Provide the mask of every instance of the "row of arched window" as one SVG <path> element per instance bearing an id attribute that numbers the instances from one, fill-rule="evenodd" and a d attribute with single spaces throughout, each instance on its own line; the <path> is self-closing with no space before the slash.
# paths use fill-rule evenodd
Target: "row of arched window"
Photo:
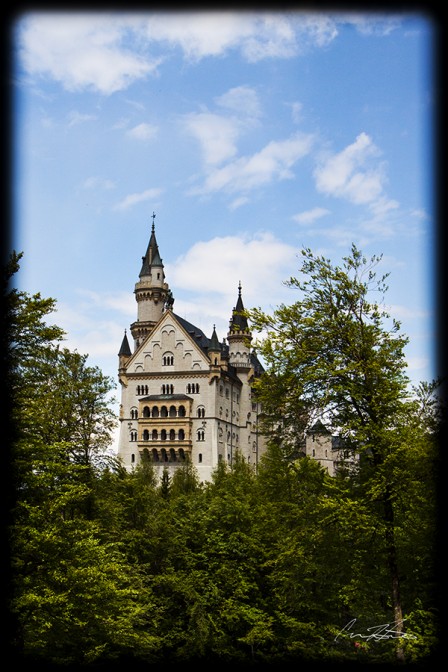
<path id="1" fill-rule="evenodd" d="M 148 406 L 144 406 L 142 412 L 143 418 L 156 418 L 163 417 L 161 418 L 170 417 L 186 417 L 186 411 L 185 407 L 181 404 L 178 408 L 172 404 L 169 408 L 164 405 L 159 408 L 158 406 L 153 406 L 152 409 Z"/>
<path id="2" fill-rule="evenodd" d="M 152 417 L 185 417 L 186 412 L 184 406 L 180 406 L 178 412 L 176 408 L 173 404 L 169 409 L 165 406 L 160 407 L 160 413 L 157 406 L 152 407 L 152 416 L 151 414 L 151 410 L 147 405 L 143 409 L 143 417 L 147 418 Z M 205 418 L 205 408 L 200 406 L 197 410 L 197 418 Z M 138 413 L 137 409 L 131 409 L 130 414 L 130 418 L 134 420 L 138 418 Z"/>
<path id="3" fill-rule="evenodd" d="M 151 430 L 145 429 L 142 433 L 142 441 L 150 441 L 148 440 L 156 441 L 160 440 L 163 441 L 185 441 L 185 432 L 183 429 L 179 429 L 176 438 L 176 431 L 173 429 L 167 430 L 163 428 L 160 432 L 156 429 Z M 198 430 L 196 435 L 197 441 L 205 441 L 205 430 L 201 429 Z M 130 436 L 131 442 L 136 442 L 138 439 L 137 431 L 131 431 Z"/>
<path id="4" fill-rule="evenodd" d="M 186 385 L 186 394 L 199 394 L 200 390 L 200 387 L 198 383 L 190 383 Z M 174 384 L 163 384 L 161 387 L 161 394 L 174 394 Z M 148 385 L 138 385 L 136 389 L 137 396 L 149 395 L 149 390 Z"/>

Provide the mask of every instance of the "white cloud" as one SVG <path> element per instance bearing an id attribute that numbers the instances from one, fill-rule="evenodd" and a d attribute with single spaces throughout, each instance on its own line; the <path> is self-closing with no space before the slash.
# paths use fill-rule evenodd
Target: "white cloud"
<path id="1" fill-rule="evenodd" d="M 308 225 L 314 223 L 318 219 L 326 215 L 330 214 L 330 210 L 320 207 L 315 207 L 313 209 L 299 213 L 293 216 L 292 219 L 300 224 Z"/>
<path id="2" fill-rule="evenodd" d="M 203 155 L 204 162 L 210 166 L 219 164 L 233 157 L 237 153 L 236 143 L 239 133 L 239 128 L 238 121 L 234 119 L 230 119 L 219 115 L 207 112 L 195 113 L 185 116 L 183 122 L 188 132 L 196 138 L 200 143 Z"/>
<path id="3" fill-rule="evenodd" d="M 181 288 L 183 292 L 199 293 L 202 297 L 206 295 L 214 296 L 215 312 L 217 307 L 216 296 L 224 297 L 219 302 L 223 307 L 228 320 L 230 316 L 228 306 L 232 308 L 236 299 L 238 283 L 242 282 L 245 303 L 249 304 L 253 301 L 259 301 L 262 295 L 267 302 L 281 293 L 282 282 L 295 267 L 297 262 L 297 249 L 279 240 L 271 233 L 264 232 L 251 236 L 232 236 L 216 237 L 210 240 L 197 242 L 183 255 L 172 264 L 165 265 L 166 277 L 176 297 L 175 288 Z"/>
<path id="4" fill-rule="evenodd" d="M 206 57 L 218 57 L 237 49 L 246 61 L 254 63 L 265 59 L 291 58 L 306 49 L 327 47 L 338 35 L 338 25 L 350 23 L 363 33 L 387 34 L 399 24 L 397 18 L 335 15 L 307 12 L 189 12 L 175 13 L 91 13 L 87 12 L 31 13 L 18 23 L 19 53 L 23 67 L 29 75 L 49 77 L 71 91 L 90 89 L 108 95 L 127 88 L 135 81 L 158 73 L 159 66 L 167 57 L 167 47 L 173 49 L 180 48 L 188 61 L 196 62 Z M 164 49 L 164 57 L 149 54 L 151 49 Z"/>
<path id="5" fill-rule="evenodd" d="M 138 125 L 127 131 L 126 135 L 134 139 L 139 140 L 151 140 L 157 135 L 158 131 L 157 127 L 147 123 L 142 123 Z"/>
<path id="6" fill-rule="evenodd" d="M 231 89 L 224 94 L 216 98 L 215 99 L 215 103 L 219 106 L 229 110 L 243 117 L 248 116 L 251 118 L 258 118 L 261 114 L 261 110 L 257 92 L 252 88 L 248 86 L 239 86 Z"/>
<path id="7" fill-rule="evenodd" d="M 68 128 L 88 121 L 92 121 L 98 118 L 96 115 L 86 114 L 82 114 L 75 110 L 68 113 Z"/>
<path id="8" fill-rule="evenodd" d="M 204 194 L 223 190 L 230 193 L 243 192 L 256 188 L 275 180 L 291 179 L 293 175 L 291 168 L 298 160 L 310 152 L 313 140 L 312 136 L 298 134 L 282 141 L 272 141 L 257 153 L 237 159 L 220 168 L 212 169 L 206 177 L 203 186 L 191 190 L 189 194 Z"/>
<path id="9" fill-rule="evenodd" d="M 186 58 L 192 61 L 197 61 L 205 57 L 219 56 L 231 49 L 239 49 L 244 57 L 251 63 L 267 58 L 281 58 L 290 57 L 296 53 L 295 33 L 287 16 L 279 14 L 224 12 L 187 12 L 189 13 L 158 14 L 150 17 L 147 22 L 147 34 L 153 40 L 168 42 L 172 46 L 181 48 Z"/>
<path id="10" fill-rule="evenodd" d="M 86 189 L 95 189 L 99 188 L 105 190 L 109 190 L 114 189 L 116 185 L 113 181 L 103 178 L 96 176 L 92 176 L 83 181 L 82 187 Z"/>
<path id="11" fill-rule="evenodd" d="M 114 210 L 124 210 L 128 208 L 133 206 L 138 203 L 156 198 L 160 196 L 163 191 L 161 188 L 152 188 L 139 193 L 131 194 L 127 196 L 114 206 Z"/>
<path id="12" fill-rule="evenodd" d="M 378 199 L 382 194 L 385 178 L 382 165 L 377 163 L 372 165 L 372 159 L 378 157 L 380 152 L 366 133 L 361 133 L 353 143 L 337 154 L 326 156 L 321 160 L 314 172 L 317 190 L 328 195 L 344 198 L 355 204 L 366 204 Z"/>
<path id="13" fill-rule="evenodd" d="M 159 61 L 149 59 L 136 51 L 123 47 L 122 40 L 130 25 L 121 17 L 101 14 L 62 13 L 35 14 L 27 15 L 21 24 L 20 43 L 20 54 L 23 66 L 29 74 L 51 77 L 68 90 L 74 91 L 90 88 L 107 95 L 125 88 L 134 81 L 155 72 Z"/>

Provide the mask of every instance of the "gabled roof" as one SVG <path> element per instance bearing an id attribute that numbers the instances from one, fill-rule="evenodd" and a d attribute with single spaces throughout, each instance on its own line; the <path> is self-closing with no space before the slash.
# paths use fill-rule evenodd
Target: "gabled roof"
<path id="1" fill-rule="evenodd" d="M 323 434 L 331 434 L 331 433 L 325 426 L 322 422 L 321 420 L 317 420 L 315 424 L 308 430 L 309 433 L 313 433 L 318 434 L 316 433 Z"/>

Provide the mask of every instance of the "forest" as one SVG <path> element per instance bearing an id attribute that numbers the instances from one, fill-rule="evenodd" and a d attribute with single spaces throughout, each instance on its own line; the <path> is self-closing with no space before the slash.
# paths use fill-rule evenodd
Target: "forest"
<path id="1" fill-rule="evenodd" d="M 157 480 L 151 462 L 145 459 L 132 471 L 126 471 L 108 448 L 116 420 L 110 402 L 116 383 L 88 362 L 88 357 L 64 347 L 64 331 L 50 320 L 57 301 L 16 289 L 12 284 L 23 254 L 13 253 L 2 272 L 5 323 L 3 353 L 7 353 L 4 399 L 10 420 L 10 460 L 4 475 L 8 509 L 6 525 L 9 550 L 6 634 L 16 661 L 53 666 L 111 669 L 124 664 L 146 667 L 190 663 L 226 663 L 243 666 L 349 663 L 424 664 L 438 654 L 441 622 L 438 516 L 440 458 L 439 445 L 443 411 L 440 380 L 410 386 L 403 351 L 407 340 L 378 299 L 387 293 L 386 276 L 377 277 L 378 257 L 368 260 L 353 246 L 341 267 L 305 248 L 299 276 L 288 281 L 298 300 L 268 315 L 256 308 L 246 311 L 253 330 L 261 335 L 255 345 L 267 368 L 254 387 L 264 410 L 263 427 L 270 444 L 256 471 L 237 454 L 231 465 L 219 463 L 210 483 L 202 483 L 189 461 Z M 303 432 L 313 417 L 320 417 L 341 436 L 348 454 L 357 458 L 331 478 L 317 462 L 299 453 Z"/>

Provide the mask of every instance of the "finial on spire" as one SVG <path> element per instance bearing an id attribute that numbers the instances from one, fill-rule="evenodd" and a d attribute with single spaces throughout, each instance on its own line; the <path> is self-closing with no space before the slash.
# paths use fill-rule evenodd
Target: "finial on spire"
<path id="1" fill-rule="evenodd" d="M 242 288 L 241 281 L 239 281 L 238 289 L 238 293 L 241 298 L 241 292 Z"/>
<path id="2" fill-rule="evenodd" d="M 155 222 L 154 222 L 156 215 L 153 210 L 152 218 L 153 222 L 152 220 L 152 232 L 154 232 L 155 228 Z"/>

